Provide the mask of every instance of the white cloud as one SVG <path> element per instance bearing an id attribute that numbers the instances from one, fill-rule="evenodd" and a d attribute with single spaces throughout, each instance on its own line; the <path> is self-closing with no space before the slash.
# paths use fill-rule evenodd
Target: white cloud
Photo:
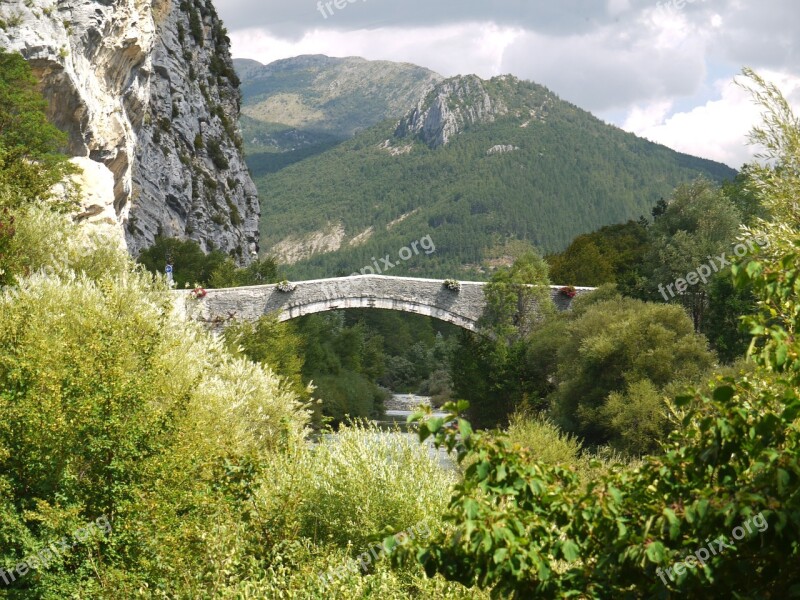
<path id="1" fill-rule="evenodd" d="M 504 52 L 523 32 L 519 29 L 498 26 L 492 23 L 470 23 L 432 28 L 392 29 L 364 29 L 352 31 L 342 31 L 327 29 L 312 29 L 296 41 L 277 38 L 260 29 L 246 29 L 231 33 L 234 55 L 239 58 L 250 58 L 266 64 L 278 59 L 305 54 L 326 54 L 330 56 L 359 56 L 373 60 L 389 60 L 414 63 L 433 70 L 445 76 L 474 73 L 486 78 L 500 74 Z"/>
<path id="2" fill-rule="evenodd" d="M 672 101 L 657 101 L 644 107 L 636 106 L 631 110 L 622 126 L 623 129 L 634 132 L 646 131 L 664 122 L 671 110 L 673 105 Z"/>
<path id="3" fill-rule="evenodd" d="M 737 168 L 752 156 L 746 145 L 746 134 L 759 117 L 746 94 L 731 85 L 729 80 L 746 64 L 761 72 L 784 73 L 795 82 L 800 74 L 800 56 L 796 30 L 797 0 L 609 0 L 590 2 L 583 0 L 463 0 L 457 4 L 424 0 L 351 0 L 327 20 L 317 11 L 317 0 L 214 0 L 219 12 L 230 28 L 234 55 L 267 62 L 302 54 L 321 54 L 412 62 L 448 76 L 473 72 L 485 78 L 506 72 L 541 83 L 582 108 L 613 118 L 627 129 L 686 152 L 720 160 Z"/>
<path id="4" fill-rule="evenodd" d="M 719 161 L 737 169 L 751 160 L 758 149 L 748 146 L 748 135 L 753 126 L 761 121 L 761 108 L 754 104 L 749 93 L 730 80 L 715 81 L 716 98 L 685 112 L 679 112 L 668 116 L 664 102 L 655 102 L 642 106 L 636 106 L 630 112 L 622 127 L 639 135 L 682 152 Z M 792 75 L 772 72 L 768 72 L 761 75 L 776 84 L 788 99 L 800 93 L 800 78 Z"/>

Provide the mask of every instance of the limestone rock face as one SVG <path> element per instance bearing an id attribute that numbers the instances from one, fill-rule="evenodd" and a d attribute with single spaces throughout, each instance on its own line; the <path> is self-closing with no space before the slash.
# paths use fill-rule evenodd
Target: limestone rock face
<path id="1" fill-rule="evenodd" d="M 501 144 L 490 147 L 485 154 L 489 155 L 500 154 L 512 152 L 519 150 L 519 147 L 512 145 L 506 145 Z"/>
<path id="2" fill-rule="evenodd" d="M 416 107 L 400 120 L 395 132 L 396 137 L 401 138 L 415 136 L 433 149 L 447 144 L 450 139 L 461 132 L 467 127 L 474 124 L 493 122 L 496 117 L 507 114 L 509 110 L 502 101 L 493 99 L 486 89 L 484 80 L 474 75 L 456 77 L 443 81 L 422 99 Z"/>
<path id="3" fill-rule="evenodd" d="M 69 152 L 90 171 L 85 180 L 99 184 L 80 217 L 115 222 L 134 256 L 151 244 L 159 231 L 167 236 L 196 239 L 204 249 L 220 248 L 244 264 L 257 249 L 259 208 L 255 187 L 244 164 L 238 122 L 240 98 L 226 34 L 210 0 L 72 0 L 31 0 L 0 5 L 0 16 L 6 27 L 0 29 L 0 45 L 23 54 L 42 83 L 52 120 L 69 135 Z M 109 173 L 114 191 L 107 193 Z"/>

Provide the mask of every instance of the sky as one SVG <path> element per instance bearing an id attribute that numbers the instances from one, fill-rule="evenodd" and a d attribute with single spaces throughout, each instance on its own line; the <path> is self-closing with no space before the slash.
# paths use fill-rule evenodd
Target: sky
<path id="1" fill-rule="evenodd" d="M 800 115 L 800 0 L 321 0 L 215 0 L 215 5 L 230 34 L 233 57 L 254 59 L 263 63 L 304 54 L 324 54 L 337 57 L 354 56 L 419 64 L 446 76 L 473 73 L 485 78 L 507 73 L 545 85 L 560 96 L 612 124 L 680 151 L 722 162 L 738 169 L 759 150 L 748 145 L 748 131 L 760 120 L 760 109 L 752 103 L 750 94 L 740 86 L 742 67 L 750 67 L 778 86 Z"/>

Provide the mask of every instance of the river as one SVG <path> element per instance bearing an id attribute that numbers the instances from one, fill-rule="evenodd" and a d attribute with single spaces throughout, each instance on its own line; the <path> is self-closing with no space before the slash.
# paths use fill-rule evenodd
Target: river
<path id="1" fill-rule="evenodd" d="M 381 429 L 392 430 L 399 429 L 407 433 L 400 434 L 418 440 L 416 433 L 408 433 L 406 423 L 408 416 L 414 413 L 419 406 L 430 406 L 430 397 L 421 396 L 412 394 L 393 394 L 386 404 L 385 419 L 380 421 L 375 421 Z M 452 458 L 448 454 L 445 449 L 436 450 L 429 439 L 427 443 L 431 457 L 437 456 L 440 463 L 445 469 L 454 469 L 455 465 Z M 446 413 L 434 410 L 431 416 L 445 417 Z M 387 431 L 388 436 L 392 434 Z"/>

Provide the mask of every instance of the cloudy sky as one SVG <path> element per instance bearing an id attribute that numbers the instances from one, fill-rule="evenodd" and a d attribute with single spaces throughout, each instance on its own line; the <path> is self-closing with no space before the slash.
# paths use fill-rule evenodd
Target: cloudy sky
<path id="1" fill-rule="evenodd" d="M 795 107 L 800 108 L 800 1 L 792 0 L 321 0 L 215 0 L 215 4 L 231 35 L 234 57 L 255 59 L 263 63 L 303 54 L 323 54 L 409 62 L 425 66 L 445 76 L 472 73 L 485 77 L 508 73 L 545 85 L 566 99 L 618 126 L 681 151 L 718 160 L 737 168 L 750 159 L 753 150 L 746 145 L 747 133 L 760 114 L 746 93 L 732 82 L 744 66 L 750 66 L 779 86 Z"/>

